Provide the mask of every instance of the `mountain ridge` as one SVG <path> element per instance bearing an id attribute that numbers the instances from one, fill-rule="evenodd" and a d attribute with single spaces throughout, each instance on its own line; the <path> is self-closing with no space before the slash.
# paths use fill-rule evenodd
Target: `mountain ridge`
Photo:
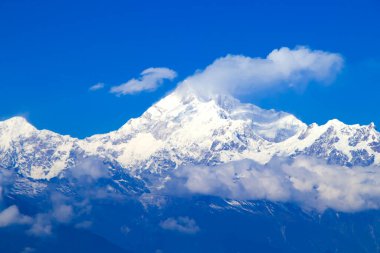
<path id="1" fill-rule="evenodd" d="M 324 159 L 330 163 L 346 166 L 367 166 L 373 164 L 380 164 L 380 136 L 373 123 L 366 125 L 347 125 L 335 118 L 322 125 L 313 124 L 307 125 L 290 113 L 262 109 L 254 105 L 241 103 L 235 98 L 218 95 L 208 98 L 200 97 L 190 91 L 176 90 L 148 108 L 140 117 L 131 119 L 117 130 L 104 134 L 98 134 L 83 139 L 79 139 L 45 130 L 38 130 L 21 117 L 16 117 L 0 122 L 0 167 L 15 167 L 25 176 L 37 179 L 50 179 L 58 176 L 66 169 L 75 166 L 78 155 L 83 157 L 94 156 L 106 161 L 119 165 L 133 175 L 137 176 L 147 172 L 157 174 L 188 164 L 197 164 L 214 165 L 244 159 L 251 159 L 263 165 L 275 156 L 288 157 L 303 155 Z"/>

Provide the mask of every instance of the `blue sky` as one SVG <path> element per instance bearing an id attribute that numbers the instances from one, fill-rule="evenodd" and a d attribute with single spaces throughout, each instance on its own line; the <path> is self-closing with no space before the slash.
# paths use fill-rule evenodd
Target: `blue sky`
<path id="1" fill-rule="evenodd" d="M 240 0 L 230 1 L 95 1 L 54 1 L 0 0 L 0 120 L 16 115 L 24 115 L 36 126 L 72 136 L 81 137 L 116 129 L 132 117 L 137 117 L 162 96 L 175 87 L 176 82 L 180 81 L 198 69 L 204 68 L 217 58 L 230 54 L 241 54 L 253 57 L 264 57 L 274 49 L 284 46 L 292 48 L 298 45 L 305 45 L 311 48 L 340 53 L 344 58 L 346 66 L 330 86 L 311 85 L 302 91 L 288 90 L 258 98 L 247 94 L 240 99 L 263 107 L 281 109 L 292 113 L 307 123 L 323 123 L 332 118 L 338 118 L 346 123 L 356 123 L 367 124 L 372 121 L 380 127 L 379 95 L 380 91 L 380 1 L 313 1 L 244 1 Z M 116 96 L 108 91 L 111 86 L 119 85 L 139 76 L 140 72 L 150 67 L 166 67 L 177 71 L 177 78 L 166 82 L 154 92 L 144 92 L 132 95 Z M 100 82 L 107 87 L 92 93 L 88 88 Z"/>

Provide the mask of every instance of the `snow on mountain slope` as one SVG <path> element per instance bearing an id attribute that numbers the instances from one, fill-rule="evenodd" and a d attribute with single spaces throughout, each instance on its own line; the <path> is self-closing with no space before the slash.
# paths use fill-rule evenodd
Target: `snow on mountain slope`
<path id="1" fill-rule="evenodd" d="M 68 167 L 70 161 L 69 156 L 77 140 L 68 136 L 63 136 L 53 132 L 45 130 L 38 130 L 21 117 L 15 117 L 0 123 L 0 167 L 7 168 L 16 168 L 22 174 L 37 179 L 49 179 L 58 175 L 64 169 Z"/>
<path id="2" fill-rule="evenodd" d="M 190 163 L 215 164 L 250 157 L 263 162 L 267 161 L 271 155 L 259 150 L 285 140 L 291 136 L 301 133 L 307 126 L 290 114 L 279 112 L 263 110 L 255 106 L 241 103 L 231 97 L 217 97 L 207 100 L 203 100 L 191 93 L 184 96 L 180 93 L 174 92 L 166 97 L 150 108 L 139 118 L 131 120 L 118 130 L 109 134 L 92 136 L 82 143 L 82 148 L 95 154 L 100 154 L 106 156 L 110 154 L 124 167 L 132 168 L 132 170 L 149 168 L 155 172 L 184 163 Z"/>
<path id="3" fill-rule="evenodd" d="M 329 163 L 347 166 L 380 164 L 380 136 L 372 124 L 367 126 L 347 125 L 337 120 L 330 120 L 324 125 L 312 124 L 308 126 L 289 113 L 266 110 L 250 104 L 243 104 L 229 96 L 215 96 L 211 98 L 202 98 L 189 91 L 176 90 L 148 109 L 141 117 L 130 120 L 118 130 L 105 134 L 96 135 L 82 140 L 60 135 L 46 130 L 39 131 L 21 118 L 14 118 L 0 123 L 0 166 L 5 167 L 15 167 L 27 176 L 38 179 L 49 179 L 58 175 L 62 170 L 74 166 L 77 154 L 84 156 L 97 156 L 108 161 L 116 163 L 136 175 L 147 173 L 158 173 L 175 168 L 183 164 L 192 164 L 213 165 L 248 158 L 263 164 L 275 156 L 293 157 L 299 155 L 306 155 L 326 159 Z"/>
<path id="4" fill-rule="evenodd" d="M 81 142 L 81 147 L 92 154 L 97 154 L 118 161 L 122 166 L 138 173 L 147 169 L 151 172 L 158 172 L 184 164 L 201 164 L 212 165 L 247 158 L 266 164 L 273 156 L 285 156 L 308 155 L 320 158 L 326 159 L 331 163 L 349 166 L 356 165 L 367 165 L 380 162 L 379 145 L 379 133 L 375 131 L 373 124 L 366 126 L 353 125 L 349 126 L 336 120 L 332 120 L 321 126 L 314 124 L 307 126 L 291 114 L 262 109 L 250 104 L 243 104 L 233 98 L 225 96 L 218 96 L 208 99 L 201 98 L 190 92 L 183 92 L 175 91 L 151 107 L 139 118 L 131 120 L 118 130 L 104 135 L 95 135 Z"/>
<path id="5" fill-rule="evenodd" d="M 19 117 L 14 117 L 7 120 L 0 122 L 0 135 L 1 137 L 0 142 L 0 146 L 1 150 L 10 148 L 11 146 L 12 141 L 21 135 L 29 135 L 37 130 L 24 119 L 25 118 Z"/>

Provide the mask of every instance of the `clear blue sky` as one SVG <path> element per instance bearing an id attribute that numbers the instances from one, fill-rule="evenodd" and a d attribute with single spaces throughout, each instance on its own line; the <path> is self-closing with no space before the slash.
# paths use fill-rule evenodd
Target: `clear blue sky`
<path id="1" fill-rule="evenodd" d="M 275 108 L 291 112 L 304 121 L 322 123 L 331 118 L 337 118 L 347 123 L 367 124 L 372 121 L 380 127 L 380 4 L 379 0 L 367 1 L 334 0 L 286 1 L 197 0 L 187 1 L 134 1 L 122 0 L 104 1 L 64 0 L 60 1 L 44 0 L 0 0 L 0 120 L 16 115 L 24 115 L 36 126 L 72 136 L 81 137 L 116 129 L 132 117 L 137 117 L 153 103 L 174 87 L 176 82 L 211 63 L 216 58 L 230 54 L 242 54 L 254 57 L 267 55 L 272 49 L 287 46 L 305 45 L 311 48 L 341 53 L 345 60 L 344 70 L 331 86 L 309 86 L 304 92 L 288 91 L 257 99 L 250 98 L 249 93 L 243 100 L 267 108 Z M 105 89 L 90 93 L 87 88 L 101 81 L 109 86 L 118 85 L 134 77 L 147 67 L 167 67 L 178 71 L 178 77 L 172 82 L 166 83 L 154 92 L 116 97 Z"/>

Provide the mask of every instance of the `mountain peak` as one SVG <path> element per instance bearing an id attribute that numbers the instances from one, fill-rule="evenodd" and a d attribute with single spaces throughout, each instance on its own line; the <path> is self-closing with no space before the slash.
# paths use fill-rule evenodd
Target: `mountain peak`
<path id="1" fill-rule="evenodd" d="M 18 116 L 14 116 L 16 117 L 13 117 L 3 121 L 0 121 L 0 127 L 4 128 L 5 127 L 11 129 L 15 131 L 26 130 L 36 130 L 36 128 L 29 123 L 24 117 Z"/>
<path id="2" fill-rule="evenodd" d="M 331 126 L 342 127 L 346 126 L 343 122 L 337 119 L 332 119 L 327 121 L 326 125 Z"/>
<path id="3" fill-rule="evenodd" d="M 27 122 L 27 121 L 24 117 L 20 116 L 16 116 L 12 117 L 1 122 Z"/>
<path id="4" fill-rule="evenodd" d="M 9 148 L 13 140 L 20 136 L 25 135 L 29 135 L 37 130 L 36 129 L 36 128 L 29 123 L 25 118 L 18 116 L 5 120 L 0 122 L 0 137 L 1 135 L 0 144 L 0 149 L 4 149 Z"/>

